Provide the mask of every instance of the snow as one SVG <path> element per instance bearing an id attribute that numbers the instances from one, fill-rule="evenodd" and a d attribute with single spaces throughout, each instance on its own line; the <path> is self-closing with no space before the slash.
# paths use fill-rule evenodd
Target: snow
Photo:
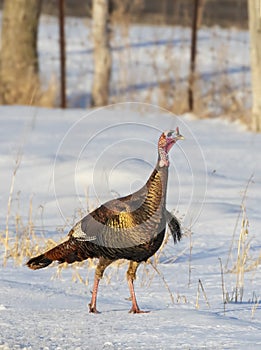
<path id="1" fill-rule="evenodd" d="M 2 349 L 152 349 L 217 349 L 260 348 L 261 343 L 260 332 L 261 325 L 260 306 L 260 267 L 245 273 L 243 303 L 227 303 L 224 315 L 219 257 L 225 265 L 244 188 L 250 176 L 255 175 L 247 193 L 246 208 L 250 226 L 251 247 L 249 255 L 256 260 L 260 251 L 260 235 L 261 165 L 260 158 L 261 136 L 243 130 L 237 125 L 218 120 L 196 120 L 188 116 L 178 117 L 164 113 L 158 107 L 133 103 L 117 105 L 95 110 L 53 110 L 25 107 L 0 107 L 2 127 L 0 131 L 1 147 L 1 221 L 4 230 L 8 194 L 17 150 L 21 148 L 22 159 L 15 178 L 14 198 L 20 190 L 20 204 L 19 213 L 25 222 L 28 216 L 29 200 L 33 195 L 33 223 L 37 234 L 42 235 L 42 220 L 46 235 L 57 241 L 66 234 L 57 233 L 57 228 L 68 227 L 79 217 L 77 209 L 86 210 L 86 198 L 84 190 L 88 187 L 88 205 L 92 206 L 115 196 L 129 193 L 145 182 L 155 164 L 157 155 L 156 144 L 161 130 L 172 128 L 178 124 L 186 139 L 175 146 L 171 152 L 167 206 L 180 217 L 185 228 L 192 224 L 192 250 L 190 258 L 190 238 L 185 235 L 180 243 L 174 247 L 171 239 L 160 256 L 157 267 L 162 275 L 157 274 L 150 265 L 139 267 L 136 290 L 140 307 L 151 312 L 143 315 L 129 315 L 128 289 L 125 279 L 126 265 L 109 267 L 99 289 L 98 308 L 102 313 L 98 315 L 89 314 L 87 305 L 90 300 L 94 268 L 78 267 L 77 271 L 83 276 L 87 275 L 88 285 L 72 282 L 72 276 L 75 270 L 64 269 L 60 278 L 54 278 L 56 267 L 34 272 L 23 266 L 16 266 L 10 259 L 6 267 L 1 267 L 0 322 L 0 343 Z M 236 283 L 236 274 L 224 274 L 227 292 L 232 293 Z M 12 216 L 10 220 L 10 230 L 14 228 L 14 219 L 18 204 L 15 200 L 12 204 Z M 197 307 L 197 297 L 200 278 L 209 303 L 209 308 L 200 288 Z M 174 299 L 173 303 L 162 276 L 167 284 Z M 191 276 L 189 285 L 189 267 L 191 263 Z M 40 216 L 40 205 L 44 210 Z"/>
<path id="2" fill-rule="evenodd" d="M 223 304 L 220 260 L 225 268 L 245 188 L 252 175 L 245 201 L 246 213 L 249 223 L 250 248 L 247 255 L 247 267 L 256 261 L 260 255 L 261 201 L 261 135 L 248 132 L 241 125 L 218 119 L 199 120 L 190 115 L 176 116 L 154 105 L 136 102 L 113 105 L 94 110 L 74 109 L 66 110 L 16 106 L 12 107 L 0 106 L 0 208 L 0 235 L 5 231 L 8 201 L 16 160 L 20 161 L 15 177 L 9 224 L 10 236 L 14 237 L 17 223 L 22 222 L 20 229 L 32 224 L 36 235 L 59 241 L 82 215 L 106 200 L 132 192 L 144 184 L 155 165 L 157 157 L 157 141 L 162 130 L 173 129 L 178 125 L 185 138 L 171 150 L 168 188 L 167 207 L 180 218 L 185 236 L 174 248 L 171 238 L 157 257 L 151 261 L 156 264 L 159 274 L 149 265 L 140 265 L 135 286 L 139 306 L 151 313 L 134 315 L 127 313 L 130 308 L 129 294 L 125 276 L 127 264 L 109 266 L 101 283 L 98 296 L 98 308 L 101 314 L 95 315 L 88 313 L 94 273 L 94 264 L 63 269 L 60 277 L 55 267 L 34 271 L 9 259 L 6 266 L 0 265 L 0 349 L 118 349 L 261 349 L 261 325 L 260 302 L 261 280 L 260 264 L 245 272 L 243 302 Z M 135 47 L 136 56 L 147 66 L 147 56 L 153 54 L 153 49 L 159 52 L 157 64 L 164 68 L 164 53 L 169 40 L 187 39 L 189 30 L 178 28 L 174 37 L 171 28 L 134 26 L 130 31 L 131 42 Z M 70 53 L 69 95 L 71 104 L 81 90 L 83 101 L 87 100 L 84 72 L 88 73 L 91 80 L 90 60 L 83 60 L 74 37 L 80 33 L 84 42 L 89 31 L 74 29 L 72 25 L 71 40 L 68 49 Z M 56 49 L 51 43 L 56 40 L 54 19 L 50 18 L 45 31 L 42 25 L 40 35 L 41 73 L 55 71 L 58 63 Z M 151 66 L 146 72 L 140 65 L 135 77 L 133 66 L 126 62 L 137 85 L 144 81 L 144 76 L 151 78 L 146 87 L 157 81 Z M 236 274 L 224 272 L 225 289 L 231 297 L 236 285 Z M 228 266 L 230 270 L 236 261 L 237 245 L 241 222 L 240 217 Z M 239 69 L 246 60 L 246 54 L 239 44 L 235 67 Z M 205 72 L 214 73 L 211 61 L 203 50 Z M 209 30 L 203 29 L 200 33 L 202 42 L 210 37 Z M 153 37 L 154 45 L 143 51 L 144 39 L 149 43 Z M 235 36 L 246 38 L 247 32 L 236 31 Z M 115 66 L 113 80 L 118 83 L 117 70 Z M 221 36 L 226 34 L 225 30 L 214 28 Z M 4 247 L 0 245 L 1 262 L 4 255 Z M 87 283 L 79 283 L 78 273 Z M 155 32 L 159 39 L 155 46 Z M 115 59 L 120 50 L 114 50 Z M 193 235 L 187 234 L 191 228 Z"/>

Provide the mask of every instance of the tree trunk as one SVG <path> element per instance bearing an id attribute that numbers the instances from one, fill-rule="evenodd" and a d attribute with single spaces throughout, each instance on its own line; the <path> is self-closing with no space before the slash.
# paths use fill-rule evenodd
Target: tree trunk
<path id="1" fill-rule="evenodd" d="M 109 43 L 109 30 L 108 26 L 109 8 L 109 0 L 93 0 L 92 14 L 93 22 L 93 29 L 94 51 L 94 73 L 92 91 L 92 106 L 102 106 L 108 104 L 109 96 L 109 86 L 111 70 L 111 64 L 112 64 L 110 48 Z"/>
<path id="2" fill-rule="evenodd" d="M 251 60 L 252 86 L 252 128 L 254 131 L 261 132 L 261 7 L 261 0 L 248 0 L 248 8 L 249 22 L 250 38 L 251 50 L 250 48 Z"/>
<path id="3" fill-rule="evenodd" d="M 31 103 L 39 86 L 38 75 L 37 37 L 38 23 L 41 5 L 41 0 L 5 0 L 3 9 L 2 30 L 1 64 L 0 69 L 1 84 L 0 88 L 1 102 L 4 104 L 24 104 Z"/>

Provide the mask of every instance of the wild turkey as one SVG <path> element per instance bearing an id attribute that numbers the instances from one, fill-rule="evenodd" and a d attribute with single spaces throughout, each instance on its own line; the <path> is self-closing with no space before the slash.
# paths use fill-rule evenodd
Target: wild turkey
<path id="1" fill-rule="evenodd" d="M 169 227 L 175 243 L 181 239 L 181 230 L 178 220 L 166 208 L 166 196 L 169 162 L 168 153 L 173 145 L 179 140 L 184 139 L 177 127 L 176 130 L 169 130 L 162 133 L 158 142 L 158 160 L 156 166 L 145 185 L 139 190 L 132 194 L 116 199 L 107 202 L 83 218 L 70 230 L 67 240 L 41 255 L 30 259 L 27 263 L 28 267 L 35 270 L 46 267 L 54 261 L 71 263 L 91 258 L 99 258 L 95 274 L 92 296 L 89 306 L 89 311 L 97 314 L 96 303 L 99 282 L 107 266 L 119 259 L 125 259 L 130 260 L 127 277 L 132 302 L 131 313 L 142 313 L 138 306 L 135 295 L 133 283 L 136 277 L 136 271 L 140 263 L 151 257 L 160 247 L 163 241 L 167 223 Z"/>

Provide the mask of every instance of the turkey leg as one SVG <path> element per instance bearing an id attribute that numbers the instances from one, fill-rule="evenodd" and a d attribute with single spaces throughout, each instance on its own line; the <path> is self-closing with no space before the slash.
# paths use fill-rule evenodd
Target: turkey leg
<path id="1" fill-rule="evenodd" d="M 103 274 L 107 266 L 109 266 L 112 262 L 112 260 L 106 259 L 102 257 L 101 257 L 97 266 L 95 273 L 94 283 L 93 285 L 92 296 L 91 301 L 89 305 L 89 312 L 92 313 L 99 313 L 96 307 L 97 296 L 99 283 L 101 278 L 103 277 Z"/>
<path id="2" fill-rule="evenodd" d="M 140 310 L 139 306 L 138 306 L 134 289 L 133 281 L 136 279 L 136 272 L 138 267 L 140 263 L 134 261 L 130 261 L 129 267 L 127 273 L 127 279 L 131 297 L 132 304 L 132 308 L 130 309 L 129 313 L 146 313 L 150 311 L 144 311 Z"/>

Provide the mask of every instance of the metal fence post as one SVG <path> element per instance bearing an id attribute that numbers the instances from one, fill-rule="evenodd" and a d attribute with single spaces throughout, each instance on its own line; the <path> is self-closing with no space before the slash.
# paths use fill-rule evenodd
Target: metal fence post
<path id="1" fill-rule="evenodd" d="M 199 10 L 200 0 L 194 0 L 193 16 L 192 23 L 191 45 L 190 64 L 189 80 L 188 95 L 188 102 L 189 110 L 192 111 L 194 110 L 194 90 L 195 74 L 197 46 L 197 32 L 198 26 Z"/>
<path id="2" fill-rule="evenodd" d="M 60 54 L 60 99 L 61 97 L 60 106 L 62 108 L 66 108 L 67 103 L 66 102 L 66 63 L 65 42 L 65 25 L 64 21 L 65 13 L 64 8 L 65 10 L 65 5 L 64 0 L 59 0 L 59 34 Z"/>

